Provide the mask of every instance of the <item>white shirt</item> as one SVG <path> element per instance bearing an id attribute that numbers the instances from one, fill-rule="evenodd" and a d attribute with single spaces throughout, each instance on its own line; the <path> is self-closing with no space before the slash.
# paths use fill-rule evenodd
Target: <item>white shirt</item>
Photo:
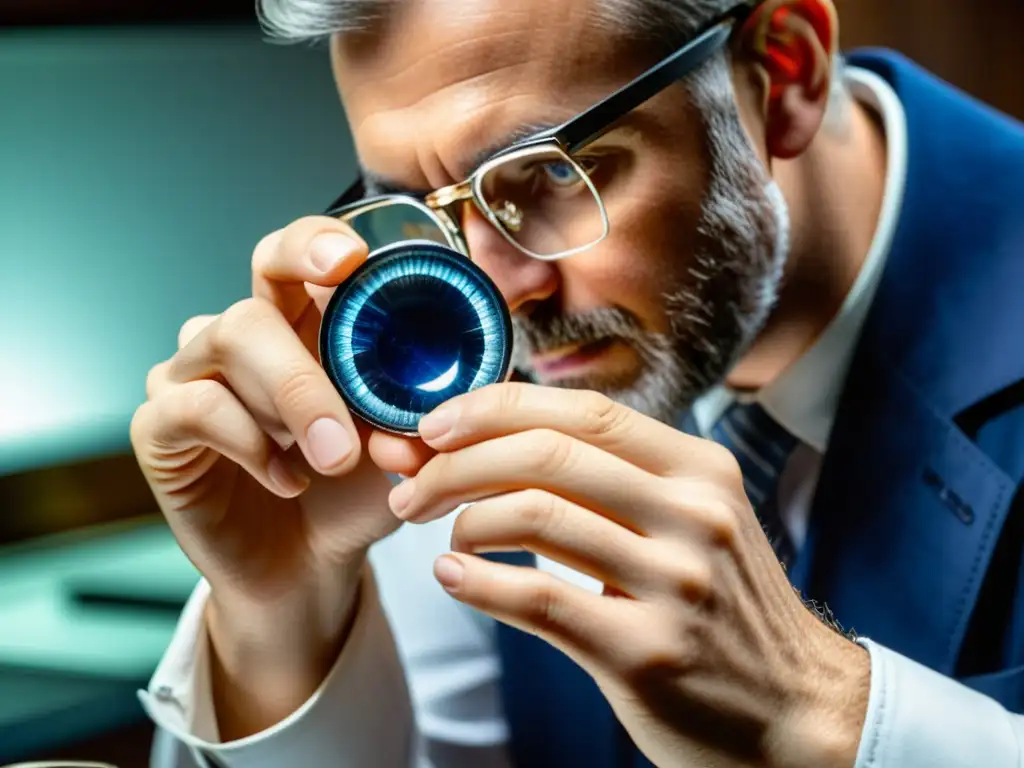
<path id="1" fill-rule="evenodd" d="M 300 710 L 270 730 L 228 745 L 219 744 L 211 697 L 203 609 L 210 588 L 202 581 L 183 613 L 175 638 L 140 701 L 162 731 L 154 747 L 153 768 L 181 768 L 205 762 L 239 768 L 342 766 L 384 768 L 501 768 L 510 765 L 505 746 L 509 733 L 499 705 L 500 660 L 493 644 L 494 622 L 450 598 L 431 576 L 434 559 L 448 551 L 454 515 L 424 526 L 406 526 L 372 549 L 361 605 L 350 639 L 326 682 Z M 907 140 L 904 110 L 889 85 L 872 73 L 850 67 L 846 74 L 855 97 L 881 114 L 888 143 L 887 181 L 880 220 L 870 252 L 841 310 L 811 349 L 755 398 L 772 416 L 802 441 L 780 478 L 779 508 L 798 548 L 805 538 L 809 510 L 850 360 L 881 275 L 899 216 L 906 176 Z M 871 654 L 870 701 L 856 768 L 942 768 L 949 767 L 1024 768 L 1024 719 L 1009 714 L 998 703 L 868 640 L 862 641 Z M 705 434 L 733 399 L 734 394 L 721 387 L 704 396 L 694 409 L 698 425 Z M 598 582 L 540 556 L 537 566 L 590 589 L 600 589 Z"/>
<path id="2" fill-rule="evenodd" d="M 835 317 L 810 348 L 772 382 L 749 399 L 756 401 L 783 427 L 801 441 L 780 476 L 778 492 L 779 510 L 798 551 L 805 539 L 811 503 L 856 344 L 883 273 L 886 260 L 899 222 L 907 173 L 907 130 L 904 110 L 892 88 L 874 73 L 848 66 L 846 73 L 847 84 L 854 98 L 881 116 L 886 136 L 887 150 L 886 184 L 875 234 L 859 274 Z M 693 416 L 701 433 L 707 436 L 719 418 L 738 396 L 723 385 L 713 389 L 695 403 Z"/>

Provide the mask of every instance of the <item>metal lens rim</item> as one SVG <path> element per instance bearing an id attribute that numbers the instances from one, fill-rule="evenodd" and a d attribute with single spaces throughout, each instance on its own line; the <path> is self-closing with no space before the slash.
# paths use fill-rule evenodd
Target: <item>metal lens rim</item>
<path id="1" fill-rule="evenodd" d="M 416 198 L 404 195 L 382 195 L 355 202 L 331 211 L 327 215 L 346 224 L 354 218 L 387 207 L 401 205 L 411 206 L 434 222 L 451 248 L 468 258 L 468 248 L 458 226 L 444 210 L 432 208 Z M 412 241 L 397 239 L 394 244 Z"/>
<path id="2" fill-rule="evenodd" d="M 485 162 L 474 175 L 472 189 L 474 203 L 506 240 L 519 250 L 532 258 L 543 261 L 556 261 L 590 249 L 605 240 L 610 232 L 610 222 L 604 203 L 593 182 L 581 166 L 554 140 L 547 139 L 539 143 L 507 151 Z M 590 243 L 567 250 L 548 255 L 536 253 L 514 239 L 487 204 L 483 189 L 483 182 L 489 172 L 509 161 L 538 154 L 547 154 L 552 152 L 558 155 L 560 160 L 569 163 L 586 184 L 598 207 L 602 221 L 602 234 Z"/>
<path id="3" fill-rule="evenodd" d="M 332 383 L 354 415 L 376 428 L 393 434 L 410 437 L 418 436 L 417 430 L 408 430 L 384 421 L 366 409 L 350 394 L 329 353 L 329 336 L 343 308 L 344 297 L 348 295 L 344 287 L 365 277 L 367 272 L 380 268 L 389 260 L 383 257 L 400 257 L 403 253 L 412 256 L 431 250 L 434 255 L 449 260 L 454 268 L 470 274 L 477 279 L 487 294 L 500 319 L 501 335 L 501 360 L 497 375 L 491 383 L 498 383 L 507 379 L 510 371 L 513 341 L 512 321 L 509 309 L 496 285 L 482 269 L 456 250 L 425 240 L 416 240 L 397 243 L 377 250 L 339 286 L 325 308 L 320 327 L 318 343 L 321 364 Z"/>

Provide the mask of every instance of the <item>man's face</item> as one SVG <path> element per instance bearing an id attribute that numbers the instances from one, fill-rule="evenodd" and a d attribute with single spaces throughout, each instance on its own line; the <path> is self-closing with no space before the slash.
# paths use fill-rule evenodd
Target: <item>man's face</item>
<path id="1" fill-rule="evenodd" d="M 599 390 L 642 412 L 669 421 L 700 392 L 722 379 L 763 325 L 776 296 L 784 254 L 785 208 L 742 131 L 726 77 L 714 98 L 695 101 L 683 87 L 672 87 L 632 112 L 618 127 L 584 151 L 611 222 L 610 236 L 592 249 L 556 262 L 535 261 L 514 248 L 469 204 L 461 221 L 474 259 L 492 278 L 511 307 L 517 329 L 517 361 L 548 385 Z M 335 39 L 332 49 L 336 75 L 362 165 L 397 189 L 427 191 L 461 181 L 488 150 L 497 150 L 528 128 L 560 124 L 602 99 L 654 62 L 597 24 L 592 0 L 409 0 L 371 35 Z"/>

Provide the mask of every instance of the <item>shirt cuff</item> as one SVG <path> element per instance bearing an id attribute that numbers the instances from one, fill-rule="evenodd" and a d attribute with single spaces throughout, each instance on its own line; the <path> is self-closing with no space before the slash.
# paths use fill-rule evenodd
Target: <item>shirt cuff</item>
<path id="1" fill-rule="evenodd" d="M 943 768 L 983 766 L 987 768 L 1021 768 L 1024 720 L 1010 713 L 996 701 L 865 638 L 857 641 L 870 652 L 871 674 L 869 705 L 855 768 Z"/>
<path id="2" fill-rule="evenodd" d="M 363 577 L 358 613 L 342 653 L 323 684 L 301 708 L 280 723 L 259 734 L 227 744 L 219 743 L 211 694 L 204 610 L 210 587 L 202 581 L 185 608 L 176 633 L 147 690 L 138 692 L 141 704 L 157 725 L 184 744 L 199 764 L 232 768 L 279 768 L 284 765 L 378 766 L 382 768 L 408 768 L 412 759 L 414 722 L 406 681 L 391 632 L 380 603 L 372 570 L 368 566 Z"/>

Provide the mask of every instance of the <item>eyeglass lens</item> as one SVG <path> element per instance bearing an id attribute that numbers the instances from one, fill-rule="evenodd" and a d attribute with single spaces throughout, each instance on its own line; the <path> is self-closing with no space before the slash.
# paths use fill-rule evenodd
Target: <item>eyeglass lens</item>
<path id="1" fill-rule="evenodd" d="M 480 190 L 484 202 L 508 236 L 527 251 L 543 257 L 587 247 L 599 241 L 605 235 L 605 219 L 600 201 L 583 177 L 587 169 L 576 164 L 560 151 L 550 149 L 512 157 L 487 169 L 481 179 Z"/>
<path id="2" fill-rule="evenodd" d="M 403 240 L 426 240 L 444 245 L 449 245 L 444 232 L 431 216 L 417 206 L 400 202 L 396 202 L 361 212 L 355 215 L 343 218 L 367 244 L 370 252 Z"/>

